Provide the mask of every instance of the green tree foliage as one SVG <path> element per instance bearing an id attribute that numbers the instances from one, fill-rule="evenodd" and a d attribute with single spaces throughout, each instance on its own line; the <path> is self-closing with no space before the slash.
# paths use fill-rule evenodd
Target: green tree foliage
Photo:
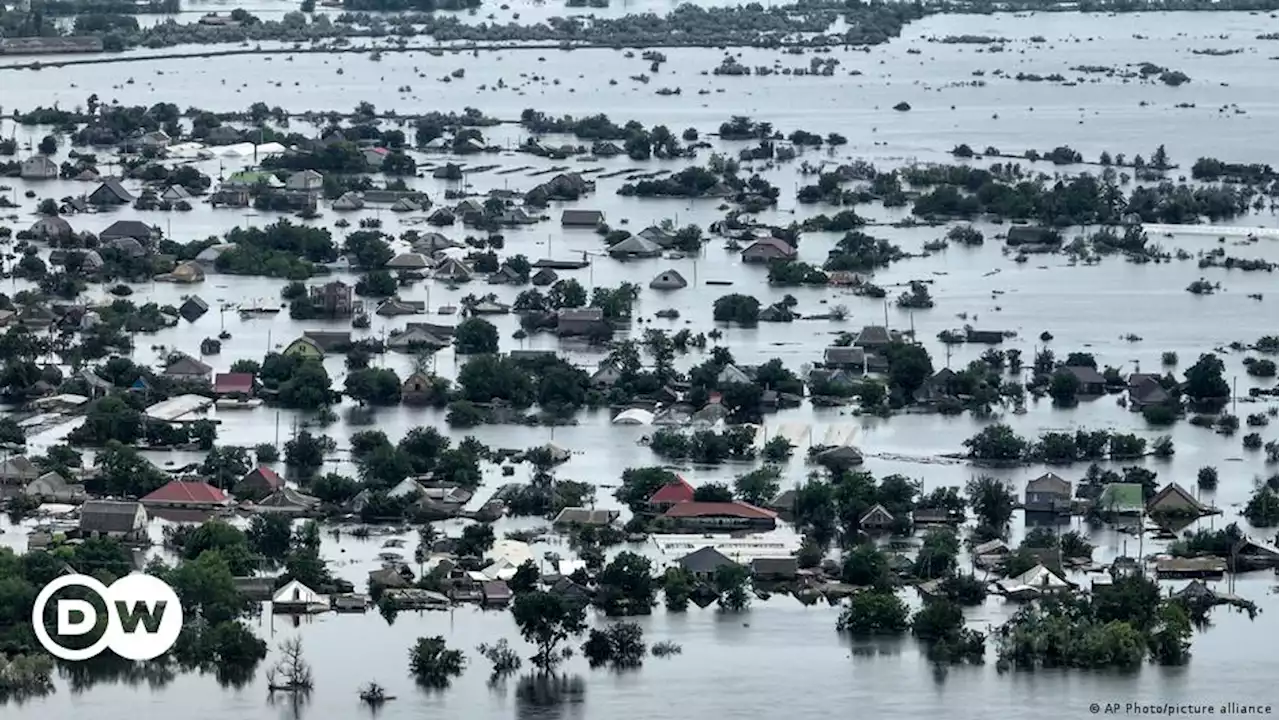
<path id="1" fill-rule="evenodd" d="M 198 616 L 212 624 L 230 621 L 239 616 L 245 609 L 245 602 L 236 589 L 231 568 L 218 550 L 202 552 L 196 559 L 183 562 L 165 574 L 163 578 L 173 587 L 183 605 L 185 613 L 192 617 Z"/>
<path id="2" fill-rule="evenodd" d="M 524 639 L 538 648 L 532 660 L 535 665 L 546 672 L 557 664 L 563 656 L 557 651 L 561 644 L 581 634 L 585 629 L 585 608 L 557 595 L 538 590 L 516 595 L 511 609 L 513 617 Z"/>
<path id="3" fill-rule="evenodd" d="M 837 624 L 837 629 L 856 637 L 865 637 L 883 635 L 900 635 L 906 631 L 909 625 L 908 618 L 908 607 L 892 590 L 869 590 L 856 593 L 852 595 L 842 609 Z"/>
<path id="4" fill-rule="evenodd" d="M 922 541 L 921 548 L 914 562 L 913 572 L 917 577 L 929 579 L 946 577 L 954 572 L 959 548 L 959 540 L 950 528 L 933 528 L 926 533 Z"/>
<path id="5" fill-rule="evenodd" d="M 513 593 L 522 593 L 536 589 L 538 583 L 540 579 L 540 574 L 535 564 L 531 560 L 527 560 L 520 565 L 508 583 Z"/>
<path id="6" fill-rule="evenodd" d="M 705 483 L 695 488 L 694 495 L 694 500 L 700 502 L 731 502 L 733 499 L 733 492 L 728 486 L 723 483 L 709 482 L 711 483 Z"/>
<path id="7" fill-rule="evenodd" d="M 157 489 L 167 483 L 169 478 L 133 448 L 124 446 L 115 441 L 109 441 L 95 459 L 96 474 L 86 477 L 85 483 L 87 492 L 95 495 L 125 497 L 141 497 Z"/>
<path id="8" fill-rule="evenodd" d="M 1011 461 L 1020 460 L 1028 450 L 1028 443 L 1014 432 L 1012 428 L 1003 424 L 994 424 L 986 427 L 963 443 L 968 452 L 970 458 L 980 460 Z"/>
<path id="9" fill-rule="evenodd" d="M 683 612 L 687 610 L 690 597 L 693 591 L 694 583 L 692 576 L 683 567 L 669 567 L 663 576 L 663 590 L 665 606 L 669 612 Z"/>
<path id="10" fill-rule="evenodd" d="M 199 470 L 200 474 L 207 477 L 213 485 L 223 488 L 230 488 L 251 469 L 252 462 L 245 448 L 235 447 L 214 447 L 207 454 L 201 464 Z M 245 499 L 260 499 L 258 498 L 241 498 Z"/>
<path id="11" fill-rule="evenodd" d="M 893 342 L 883 351 L 889 366 L 888 380 L 890 385 L 895 391 L 900 392 L 904 401 L 909 401 L 933 373 L 931 359 L 926 349 L 920 345 L 898 342 Z"/>
<path id="12" fill-rule="evenodd" d="M 366 368 L 348 373 L 345 382 L 345 393 L 363 405 L 392 406 L 400 403 L 402 383 L 395 371 L 387 368 Z"/>
<path id="13" fill-rule="evenodd" d="M 244 532 L 224 521 L 215 519 L 207 521 L 199 526 L 187 536 L 182 549 L 183 557 L 189 560 L 197 558 L 205 552 L 215 550 L 219 552 L 234 575 L 251 575 L 257 567 L 249 551 L 248 540 Z"/>
<path id="14" fill-rule="evenodd" d="M 652 576 L 652 567 L 649 559 L 635 553 L 625 551 L 618 554 L 604 569 L 597 578 L 598 589 L 594 601 L 608 616 L 646 615 L 651 611 L 658 586 Z"/>
<path id="15" fill-rule="evenodd" d="M 947 600 L 931 600 L 926 602 L 912 617 L 910 622 L 912 634 L 919 639 L 927 641 L 936 641 L 955 635 L 963 628 L 964 618 L 962 610 L 958 605 Z"/>
<path id="16" fill-rule="evenodd" d="M 889 587 L 891 580 L 888 557 L 872 543 L 863 543 L 855 546 L 844 554 L 841 571 L 841 580 L 846 583 L 862 587 Z"/>
<path id="17" fill-rule="evenodd" d="M 1276 491 L 1272 488 L 1265 485 L 1257 487 L 1245 506 L 1244 515 L 1250 524 L 1258 528 L 1273 528 L 1280 524 L 1280 502 L 1277 498 Z"/>
<path id="18" fill-rule="evenodd" d="M 745 326 L 753 326 L 757 324 L 760 310 L 760 303 L 755 297 L 748 295 L 732 294 L 721 297 L 714 301 L 713 308 L 713 318 L 718 322 L 733 322 Z"/>
<path id="19" fill-rule="evenodd" d="M 1052 374 L 1048 391 L 1055 404 L 1060 407 L 1073 407 L 1077 402 L 1077 395 L 1080 391 L 1080 381 L 1074 374 L 1064 369 L 1060 369 Z"/>
<path id="20" fill-rule="evenodd" d="M 252 553 L 277 561 L 284 560 L 290 549 L 292 536 L 291 520 L 281 513 L 260 513 L 252 516 L 246 535 L 249 548 Z"/>
<path id="21" fill-rule="evenodd" d="M 629 468 L 622 473 L 620 485 L 614 495 L 617 500 L 628 507 L 634 513 L 646 512 L 648 499 L 660 488 L 679 479 L 677 475 L 671 471 L 660 467 L 642 467 L 640 468 Z"/>
<path id="22" fill-rule="evenodd" d="M 639 624 L 631 622 L 619 622 L 611 624 L 602 630 L 592 629 L 581 650 L 593 668 L 607 664 L 618 669 L 640 667 L 647 650 L 643 637 L 643 630 Z"/>
<path id="23" fill-rule="evenodd" d="M 492 525 L 485 523 L 476 523 L 464 527 L 457 545 L 457 555 L 462 556 L 470 556 L 481 557 L 493 546 L 495 539 Z"/>
<path id="24" fill-rule="evenodd" d="M 449 649 L 444 638 L 440 636 L 418 638 L 414 645 L 410 650 L 410 673 L 421 686 L 432 688 L 443 688 L 448 686 L 453 678 L 462 674 L 466 661 L 462 651 Z"/>
<path id="25" fill-rule="evenodd" d="M 776 465 L 768 465 L 736 477 L 734 483 L 734 490 L 739 498 L 745 502 L 762 507 L 768 504 L 779 493 L 781 472 Z"/>
<path id="26" fill-rule="evenodd" d="M 336 442 L 331 438 L 324 435 L 315 436 L 305 430 L 285 443 L 285 463 L 294 472 L 304 477 L 310 475 L 323 466 L 326 454 L 333 452 L 336 448 Z"/>
<path id="27" fill-rule="evenodd" d="M 1223 375 L 1224 367 L 1222 360 L 1213 354 L 1202 354 L 1195 364 L 1185 370 L 1185 383 L 1183 390 L 1185 396 L 1198 406 L 1220 407 L 1230 397 L 1230 387 Z"/>
<path id="28" fill-rule="evenodd" d="M 471 317 L 459 323 L 454 332 L 454 346 L 458 353 L 465 354 L 481 354 L 498 352 L 499 342 L 497 329 L 488 321 L 478 317 Z"/>
<path id="29" fill-rule="evenodd" d="M 750 575 L 747 567 L 734 563 L 721 566 L 717 568 L 713 580 L 718 596 L 717 601 L 722 611 L 729 612 L 741 612 L 749 608 L 751 597 L 749 593 Z"/>
<path id="30" fill-rule="evenodd" d="M 978 516 L 979 523 L 994 528 L 1006 528 L 1014 513 L 1014 507 L 1018 501 L 1008 487 L 997 479 L 982 474 L 982 477 L 970 479 L 965 485 L 965 495 L 969 495 L 969 505 L 973 507 L 974 515 Z"/>

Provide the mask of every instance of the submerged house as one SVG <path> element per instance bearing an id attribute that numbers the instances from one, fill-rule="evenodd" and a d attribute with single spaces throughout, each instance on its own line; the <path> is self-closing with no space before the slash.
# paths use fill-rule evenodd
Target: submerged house
<path id="1" fill-rule="evenodd" d="M 20 170 L 20 179 L 30 180 L 56 179 L 59 175 L 59 166 L 46 155 L 35 155 L 22 162 Z"/>
<path id="2" fill-rule="evenodd" d="M 1142 484 L 1134 483 L 1112 483 L 1105 486 L 1096 502 L 1096 506 L 1101 512 L 1121 515 L 1136 515 L 1141 513 L 1144 509 Z"/>
<path id="3" fill-rule="evenodd" d="M 304 335 L 292 341 L 282 352 L 282 355 L 293 357 L 297 357 L 315 359 L 323 359 L 325 352 L 314 339 Z"/>
<path id="4" fill-rule="evenodd" d="M 284 486 L 284 481 L 273 469 L 260 465 L 247 473 L 237 482 L 234 488 L 236 495 L 242 497 L 248 497 L 258 495 L 267 497 Z"/>
<path id="5" fill-rule="evenodd" d="M 173 359 L 165 368 L 164 375 L 172 379 L 193 382 L 209 383 L 212 375 L 212 367 L 188 355 L 182 354 Z"/>
<path id="6" fill-rule="evenodd" d="M 736 566 L 738 564 L 711 546 L 705 546 L 680 558 L 676 563 L 697 580 L 712 580 L 720 567 Z"/>
<path id="7" fill-rule="evenodd" d="M 603 310 L 599 308 L 581 308 L 583 309 L 561 310 L 557 319 L 556 334 L 560 336 L 577 336 L 602 334 L 611 332 L 611 328 L 605 320 Z"/>
<path id="8" fill-rule="evenodd" d="M 859 347 L 847 346 L 833 346 L 824 349 L 824 364 L 829 368 L 848 370 L 862 372 L 865 368 L 865 350 Z"/>
<path id="9" fill-rule="evenodd" d="M 135 541 L 145 537 L 148 515 L 143 505 L 138 502 L 129 502 L 105 500 L 89 500 L 80 508 L 79 530 L 81 537 L 105 537 L 127 541 Z"/>
<path id="10" fill-rule="evenodd" d="M 235 396 L 249 397 L 254 393 L 255 376 L 251 373 L 217 373 L 214 380 L 214 394 L 220 397 Z"/>
<path id="11" fill-rule="evenodd" d="M 301 515 L 309 513 L 319 508 L 321 500 L 286 486 L 282 487 L 254 505 L 254 511 L 262 513 L 277 513 L 291 515 Z"/>
<path id="12" fill-rule="evenodd" d="M 1095 368 L 1087 366 L 1064 366 L 1062 370 L 1074 376 L 1079 383 L 1076 395 L 1087 396 L 1097 396 L 1105 393 L 1106 379 Z"/>
<path id="13" fill-rule="evenodd" d="M 1006 244 L 1010 246 L 1033 245 L 1053 245 L 1062 243 L 1062 235 L 1051 228 L 1038 226 L 1024 225 L 1013 225 L 1008 231 L 1006 237 Z"/>
<path id="14" fill-rule="evenodd" d="M 669 269 L 659 274 L 652 279 L 649 285 L 650 289 L 665 290 L 673 290 L 682 289 L 688 286 L 687 280 L 675 269 Z"/>
<path id="15" fill-rule="evenodd" d="M 87 201 L 92 205 L 100 206 L 123 205 L 134 201 L 135 197 L 124 188 L 119 179 L 115 178 L 107 178 L 92 192 L 87 197 Z"/>
<path id="16" fill-rule="evenodd" d="M 561 510 L 553 520 L 553 526 L 600 526 L 612 524 L 620 515 L 619 511 L 613 510 L 579 507 L 566 507 Z"/>
<path id="17" fill-rule="evenodd" d="M 1128 403 L 1131 410 L 1140 411 L 1147 407 L 1168 404 L 1173 396 L 1164 388 L 1158 376 L 1140 373 L 1134 373 L 1129 376 L 1127 389 L 1128 395 Z"/>
<path id="18" fill-rule="evenodd" d="M 402 382 L 401 393 L 402 401 L 408 404 L 421 404 L 427 402 L 434 387 L 432 377 L 422 372 L 413 372 Z"/>
<path id="19" fill-rule="evenodd" d="M 783 261 L 796 258 L 797 250 L 784 240 L 777 238 L 770 237 L 758 240 L 743 250 L 741 255 L 743 263 L 756 263 L 765 264 L 775 261 Z"/>
<path id="20" fill-rule="evenodd" d="M 679 531 L 734 530 L 773 530 L 776 526 L 776 513 L 741 501 L 721 502 L 708 502 L 690 501 L 673 505 L 662 515 Z"/>
<path id="21" fill-rule="evenodd" d="M 562 227 L 581 227 L 594 228 L 605 222 L 605 218 L 603 212 L 596 210 L 565 210 L 562 214 L 561 223 Z"/>
<path id="22" fill-rule="evenodd" d="M 893 524 L 895 520 L 894 516 L 881 504 L 876 504 L 863 514 L 859 521 L 859 526 L 865 531 L 881 531 L 889 529 Z"/>
<path id="23" fill-rule="evenodd" d="M 1213 512 L 1211 508 L 1207 507 L 1188 491 L 1176 483 L 1170 483 L 1155 494 L 1146 504 L 1146 512 L 1150 515 L 1170 515 L 1190 517 L 1196 517 Z"/>
<path id="24" fill-rule="evenodd" d="M 631 236 L 615 244 L 608 249 L 608 254 L 616 258 L 650 258 L 660 256 L 663 249 L 657 244 L 638 236 Z"/>
<path id="25" fill-rule="evenodd" d="M 793 580 L 799 572 L 798 559 L 794 557 L 758 557 L 752 559 L 750 565 L 752 577 L 758 580 L 780 582 Z"/>
<path id="26" fill-rule="evenodd" d="M 997 582 L 997 588 L 1007 597 L 1014 600 L 1028 600 L 1048 595 L 1070 591 L 1074 588 L 1073 584 L 1057 575 L 1042 564 L 1039 564 L 1015 578 L 1006 579 Z"/>
<path id="27" fill-rule="evenodd" d="M 1046 473 L 1029 482 L 1025 492 L 1024 507 L 1027 512 L 1040 512 L 1065 513 L 1070 511 L 1072 502 L 1072 487 L 1070 482 L 1053 473 Z"/>
<path id="28" fill-rule="evenodd" d="M 664 513 L 676 504 L 694 501 L 694 488 L 678 475 L 676 480 L 661 487 L 651 495 L 647 502 L 650 510 L 656 513 Z"/>
<path id="29" fill-rule="evenodd" d="M 330 610 L 330 603 L 328 597 L 319 594 L 295 579 L 290 581 L 274 593 L 272 597 L 272 609 L 274 613 L 285 614 L 297 614 L 323 612 Z"/>
<path id="30" fill-rule="evenodd" d="M 31 482 L 24 488 L 23 492 L 27 497 L 40 501 L 48 501 L 58 503 L 74 503 L 85 499 L 85 489 L 82 483 L 69 481 L 56 471 L 51 471 L 43 474 Z"/>
<path id="31" fill-rule="evenodd" d="M 233 504 L 229 496 L 221 490 L 205 482 L 199 481 L 172 481 L 140 499 L 142 505 L 149 507 L 210 510 L 228 507 Z"/>

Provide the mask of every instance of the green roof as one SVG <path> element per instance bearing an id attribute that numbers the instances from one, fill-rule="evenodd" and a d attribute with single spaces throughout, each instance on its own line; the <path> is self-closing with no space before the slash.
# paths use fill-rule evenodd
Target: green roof
<path id="1" fill-rule="evenodd" d="M 1106 485 L 1098 500 L 1097 505 L 1100 510 L 1121 513 L 1140 513 L 1144 506 L 1142 485 L 1134 483 L 1114 483 Z"/>

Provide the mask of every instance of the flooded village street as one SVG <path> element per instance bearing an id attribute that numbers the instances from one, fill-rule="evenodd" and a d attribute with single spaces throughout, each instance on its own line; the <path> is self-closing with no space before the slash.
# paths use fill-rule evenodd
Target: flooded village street
<path id="1" fill-rule="evenodd" d="M 1059 570 L 1084 593 L 1110 581 L 1115 560 L 1165 555 L 1185 533 L 1239 526 L 1248 540 L 1274 559 L 1277 519 L 1258 524 L 1246 509 L 1275 485 L 1276 376 L 1252 370 L 1280 329 L 1275 163 L 1280 151 L 1276 10 L 1259 12 L 929 14 L 883 44 L 812 49 L 675 47 L 654 62 L 638 48 L 462 52 L 290 53 L 291 42 L 143 47 L 92 55 L 0 56 L 0 139 L 14 139 L 19 162 L 56 134 L 55 164 L 77 160 L 69 151 L 96 153 L 99 179 L 119 174 L 127 159 L 113 147 L 72 146 L 73 129 L 19 120 L 39 108 L 79 111 L 87 102 L 242 114 L 257 102 L 294 116 L 278 130 L 316 138 L 328 130 L 325 113 L 349 115 L 369 102 L 381 129 L 402 129 L 417 169 L 398 178 L 428 207 L 369 202 L 344 212 L 326 190 L 312 214 L 217 206 L 193 196 L 188 212 L 119 208 L 60 214 L 74 232 L 101 235 L 122 220 L 140 220 L 180 245 L 281 221 L 328 232 L 337 247 L 359 230 L 381 231 L 396 257 L 421 253 L 415 236 L 438 232 L 455 244 L 394 293 L 417 313 L 372 312 L 383 301 L 367 294 L 364 328 L 346 316 L 293 319 L 283 274 L 224 273 L 210 260 L 197 282 L 90 280 L 74 303 L 182 306 L 198 295 L 208 311 L 154 332 L 131 332 L 130 360 L 161 375 L 173 351 L 196 357 L 214 377 L 233 372 L 232 363 L 287 351 L 307 332 L 349 333 L 349 341 L 394 342 L 412 322 L 457 328 L 477 298 L 512 307 L 531 285 L 486 283 L 471 250 L 587 264 L 554 271 L 592 291 L 636 284 L 639 294 L 607 344 L 532 330 L 519 311 L 477 315 L 495 326 L 501 352 L 548 351 L 591 376 L 623 340 L 645 341 L 647 331 L 707 333 L 706 348 L 674 353 L 674 370 L 686 374 L 726 347 L 738 367 L 753 369 L 775 358 L 806 383 L 798 407 L 771 407 L 752 432 L 757 443 L 783 436 L 795 453 L 778 465 L 780 490 L 799 490 L 821 466 L 805 459 L 811 447 L 857 448 L 860 472 L 910 478 L 920 496 L 992 476 L 1022 505 L 1030 482 L 1051 472 L 1081 487 L 1091 460 L 1055 464 L 1028 453 L 1016 460 L 974 456 L 965 440 L 1001 424 L 1031 442 L 1047 434 L 1105 431 L 1146 441 L 1135 459 L 1096 460 L 1102 471 L 1141 466 L 1186 490 L 1205 515 L 1160 532 L 1144 510 L 1122 523 L 1098 520 L 1095 497 L 1046 522 L 1014 509 L 1002 541 L 1015 550 L 1035 525 L 1078 534 L 1094 547 L 1091 560 Z M 805 603 L 785 591 L 753 595 L 748 611 L 726 612 L 715 605 L 633 616 L 648 643 L 678 642 L 682 652 L 621 671 L 590 667 L 580 651 L 558 669 L 583 685 L 556 702 L 521 691 L 519 675 L 493 682 L 477 646 L 507 639 L 524 658 L 534 651 L 510 611 L 461 602 L 444 611 L 321 613 L 299 617 L 265 612 L 242 620 L 270 649 L 246 683 L 224 687 L 212 674 L 171 669 L 93 680 L 59 669 L 51 693 L 0 703 L 2 720 L 132 720 L 142 715 L 183 720 L 343 720 L 370 714 L 357 695 L 373 679 L 398 698 L 376 708 L 377 718 L 724 720 L 830 716 L 995 718 L 1036 712 L 1051 718 L 1090 717 L 1090 703 L 1278 704 L 1280 612 L 1274 564 L 1253 572 L 1210 572 L 1210 589 L 1257 607 L 1256 615 L 1220 606 L 1194 634 L 1185 664 L 1143 662 L 1129 670 L 1064 667 L 1002 672 L 993 636 L 1025 605 L 994 591 L 964 609 L 964 627 L 988 634 L 985 664 L 942 664 L 911 634 L 852 638 L 836 629 L 843 601 Z M 1167 222 L 1128 218 L 1118 232 L 1147 230 L 1147 247 L 1134 255 L 1076 252 L 1099 226 L 1060 222 L 1060 247 L 1041 254 L 1005 241 L 1022 226 L 984 212 L 962 223 L 923 217 L 914 201 L 931 188 L 911 186 L 903 203 L 885 203 L 879 188 L 857 203 L 858 230 L 897 246 L 906 254 L 859 272 L 855 284 L 770 282 L 776 267 L 743 260 L 751 229 L 782 228 L 855 206 L 797 200 L 823 174 L 864 161 L 877 169 L 1006 163 L 1060 178 L 1103 171 L 1100 154 L 1153 155 L 1167 150 L 1166 182 L 1213 185 L 1191 173 L 1198 158 L 1270 166 L 1254 202 L 1230 217 Z M 634 510 L 616 496 L 625 469 L 666 466 L 694 488 L 726 483 L 765 464 L 759 457 L 708 464 L 656 454 L 657 424 L 618 424 L 618 403 L 582 408 L 568 424 L 449 424 L 456 408 L 398 401 L 389 404 L 335 401 L 331 421 L 280 402 L 207 408 L 219 448 L 276 445 L 281 459 L 265 463 L 294 489 L 310 490 L 284 461 L 285 444 L 305 431 L 336 442 L 307 476 L 368 474 L 352 435 L 378 430 L 394 445 L 417 427 L 515 452 L 550 444 L 571 453 L 553 475 L 596 487 L 589 507 L 614 512 L 620 529 Z M 996 396 L 990 413 L 938 413 L 917 394 L 884 399 L 880 408 L 810 401 L 832 347 L 849 346 L 870 326 L 928 351 L 931 376 L 1019 349 L 1022 369 L 1001 373 L 1025 401 Z M 727 197 L 646 197 L 618 190 L 740 155 L 761 141 L 723 137 L 734 116 L 770 124 L 794 159 L 741 159 L 743 179 L 756 174 L 778 191 L 775 200 L 741 213 L 747 235 L 730 237 Z M 1193 425 L 1190 409 L 1167 424 L 1130 410 L 1138 373 L 1183 377 L 1204 352 L 1220 357 L 1231 396 L 1217 412 L 1238 418 L 1238 432 Z M 669 127 L 697 157 L 632 159 L 626 151 L 547 157 L 520 149 L 528 143 L 594 146 L 590 137 L 532 132 L 521 116 L 530 107 L 551 118 L 605 115 L 614 122 Z M 412 557 L 421 524 L 408 517 L 360 538 L 358 513 L 322 522 L 319 552 L 332 576 L 362 593 L 395 547 Z M 485 229 L 427 219 L 466 198 L 517 197 L 566 172 L 591 178 L 595 191 L 546 203 L 541 222 L 503 224 L 501 244 L 482 248 Z M 29 458 L 71 443 L 90 461 L 97 448 L 73 442 L 92 406 L 34 412 L 4 375 L 4 415 L 21 419 Z M 657 251 L 619 260 L 596 225 L 562 226 L 564 211 L 598 211 L 610 231 L 698 225 L 710 239 L 695 252 Z M 20 233 L 40 220 L 40 199 L 70 200 L 96 192 L 98 179 L 3 177 L 0 227 Z M 212 180 L 210 194 L 267 161 L 253 146 L 253 122 L 227 120 L 243 143 L 170 150 L 166 164 L 193 168 Z M 1072 353 L 1087 353 L 1124 380 L 1065 403 L 1032 391 L 1034 358 L 1047 348 L 1051 376 Z M 676 5 L 650 0 L 594 8 L 488 0 L 460 22 L 539 23 L 555 17 L 669 13 Z M 543 517 L 506 514 L 491 523 L 497 539 L 517 533 L 544 577 L 581 549 Z M 470 109 L 498 122 L 479 127 L 486 151 L 467 154 L 415 141 L 415 116 Z M 434 353 L 375 352 L 368 366 L 457 382 L 479 353 L 460 353 L 457 334 Z M 442 689 L 418 689 L 407 667 L 412 640 L 436 635 L 467 656 L 467 670 Z M 315 680 L 304 702 L 266 698 L 281 640 L 301 637 Z M 481 462 L 482 480 L 455 515 L 482 513 L 498 491 L 538 481 L 531 463 Z M 607 561 L 626 551 L 648 557 L 659 575 L 685 555 L 662 545 L 663 526 L 628 528 L 629 541 L 605 548 Z M 786 261 L 822 268 L 843 248 L 841 231 L 801 229 Z M 718 321 L 717 299 L 730 294 L 755 297 L 762 312 L 792 302 L 794 321 L 746 323 Z M 15 272 L 25 238 L 2 233 L 5 303 L 47 286 Z M 0 547 L 24 554 L 52 517 L 0 517 Z M 160 451 L 132 442 L 161 471 L 198 466 L 208 454 L 191 443 Z M 345 255 L 302 281 L 313 289 L 336 280 L 358 288 L 369 276 Z M 175 520 L 152 512 L 144 555 L 177 564 L 184 556 L 163 543 Z M 744 67 L 806 68 L 826 58 L 839 61 L 832 74 L 717 74 L 727 55 Z M 141 27 L 232 11 L 235 3 L 184 0 L 178 16 L 137 15 Z M 796 552 L 813 532 L 784 510 L 765 537 Z M 910 560 L 921 550 L 924 526 L 877 535 L 877 546 Z M 344 350 L 317 353 L 337 393 L 353 371 Z M 970 542 L 959 552 L 957 571 L 995 582 L 1006 575 L 983 565 Z M 298 3 L 262 0 L 245 9 L 267 22 L 295 14 Z M 133 56 L 275 48 L 279 53 L 126 61 Z M 1119 201 L 1160 182 L 1125 166 Z M 1181 85 L 1132 75 L 1141 63 L 1190 76 Z M 940 333 L 999 332 L 998 344 L 943 342 Z M 799 130 L 848 139 L 811 148 L 782 139 Z M 1023 152 L 1078 151 L 1080 162 L 1029 162 Z M 457 538 L 474 520 L 454 517 L 432 523 L 442 537 Z M 927 286 L 928 307 L 894 301 L 920 280 Z M 985 234 L 980 245 L 944 240 L 958 224 Z M 910 577 L 896 591 L 914 613 L 924 604 Z M 446 283 L 439 272 L 450 258 L 476 278 Z M 80 370 L 51 352 L 39 360 L 71 379 Z M 676 289 L 653 289 L 650 281 L 672 271 L 687 281 Z M 249 527 L 249 507 L 218 512 L 239 528 Z M 32 240 L 36 255 L 53 268 L 55 245 Z M 983 524 L 971 508 L 958 532 L 962 539 Z M 602 628 L 614 619 L 588 608 L 587 627 Z M 1265 268 L 1225 267 L 1212 252 Z M 1188 584 L 1161 577 L 1162 598 Z M 387 45 L 387 38 L 351 38 L 351 46 Z M 129 176 L 122 185 L 137 198 L 145 183 Z M 1197 482 L 1204 467 L 1216 468 L 1215 483 Z M 1176 453 L 1150 451 L 1167 435 Z M 838 540 L 823 557 L 843 563 Z M 459 163 L 462 179 L 434 172 Z M 841 186 L 866 192 L 868 176 Z M 5 68 L 38 59 L 40 70 Z"/>

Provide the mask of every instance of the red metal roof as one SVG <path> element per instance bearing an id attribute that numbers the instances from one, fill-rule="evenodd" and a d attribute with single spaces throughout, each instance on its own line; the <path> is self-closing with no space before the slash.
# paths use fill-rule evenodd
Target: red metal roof
<path id="1" fill-rule="evenodd" d="M 707 502 L 689 501 L 674 505 L 663 515 L 667 517 L 682 518 L 717 516 L 727 516 L 748 519 L 771 519 L 776 518 L 776 514 L 771 511 L 740 501 L 726 502 Z"/>
<path id="2" fill-rule="evenodd" d="M 185 481 L 173 481 L 143 497 L 140 502 L 170 503 L 175 504 L 221 504 L 229 501 L 228 496 L 221 490 L 205 482 Z"/>
<path id="3" fill-rule="evenodd" d="M 693 500 L 694 490 L 684 479 L 677 476 L 677 480 L 667 484 L 657 490 L 647 501 L 651 504 L 685 503 Z"/>
<path id="4" fill-rule="evenodd" d="M 273 489 L 278 489 L 284 485 L 283 480 L 271 468 L 264 466 L 259 466 L 248 473 L 242 478 L 240 482 L 244 482 L 253 478 L 256 476 L 260 477 L 264 480 L 266 485 Z"/>
<path id="5" fill-rule="evenodd" d="M 220 373 L 215 376 L 214 390 L 218 393 L 251 393 L 254 381 L 254 375 L 250 373 Z"/>

